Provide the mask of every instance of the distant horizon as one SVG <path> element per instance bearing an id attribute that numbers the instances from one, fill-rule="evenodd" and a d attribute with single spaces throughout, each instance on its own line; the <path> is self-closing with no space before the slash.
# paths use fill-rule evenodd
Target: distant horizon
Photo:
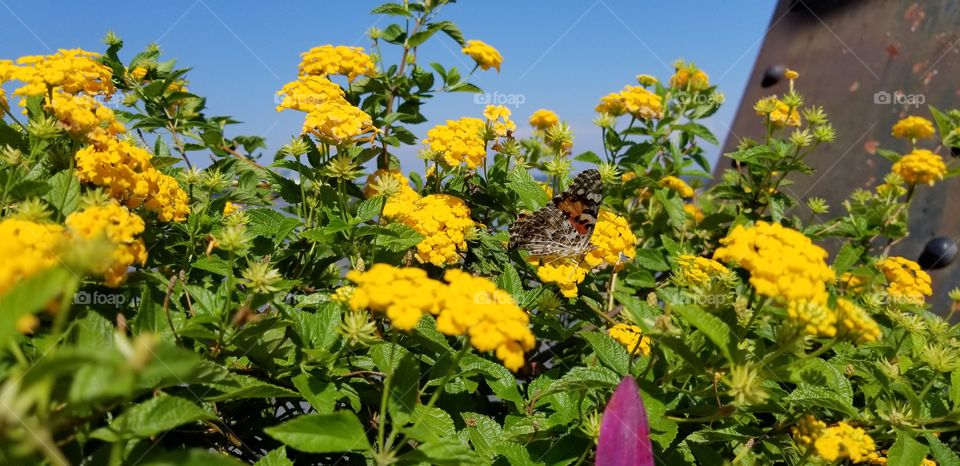
<path id="1" fill-rule="evenodd" d="M 576 137 L 573 153 L 602 151 L 593 109 L 600 97 L 634 83 L 636 74 L 651 74 L 666 82 L 672 72 L 671 64 L 679 57 L 704 69 L 727 99 L 721 110 L 704 123 L 724 142 L 775 7 L 775 1 L 751 2 L 744 0 L 706 4 L 689 0 L 653 6 L 613 0 L 585 2 L 561 1 L 546 6 L 541 2 L 462 2 L 446 6 L 439 17 L 456 22 L 467 39 L 481 39 L 498 49 L 505 58 L 501 72 L 478 70 L 471 80 L 487 94 L 439 94 L 423 108 L 429 122 L 411 128 L 420 140 L 431 126 L 464 116 L 479 116 L 486 101 L 501 99 L 513 110 L 519 137 L 529 135 L 528 116 L 540 107 L 552 110 L 571 126 Z M 0 59 L 51 53 L 57 49 L 81 48 L 103 53 L 102 38 L 111 30 L 125 42 L 121 57 L 126 61 L 153 42 L 160 46 L 163 59 L 176 59 L 179 67 L 193 68 L 187 75 L 190 91 L 207 98 L 207 112 L 212 115 L 228 115 L 243 123 L 228 128 L 227 136 L 250 135 L 266 137 L 267 147 L 261 154 L 268 160 L 301 129 L 303 115 L 296 111 L 275 112 L 275 95 L 282 85 L 295 79 L 301 52 L 322 44 L 370 46 L 365 32 L 372 26 L 383 28 L 393 19 L 367 13 L 382 2 L 365 0 L 322 5 L 301 1 L 287 3 L 279 14 L 273 4 L 244 1 L 229 4 L 207 0 L 173 1 L 160 5 L 138 4 L 134 11 L 128 3 L 111 0 L 98 3 L 95 9 L 81 4 L 34 3 L 23 0 L 0 0 L 0 25 L 10 36 L 0 46 Z M 457 43 L 440 35 L 418 50 L 419 62 L 439 61 L 446 67 L 455 66 L 466 75 L 473 63 L 460 53 Z M 407 146 L 397 151 L 405 171 L 418 168 L 417 146 Z M 721 147 L 707 147 L 708 158 L 714 163 Z M 192 160 L 206 165 L 206 154 L 194 154 Z M 386 63 L 398 60 L 387 51 Z"/>

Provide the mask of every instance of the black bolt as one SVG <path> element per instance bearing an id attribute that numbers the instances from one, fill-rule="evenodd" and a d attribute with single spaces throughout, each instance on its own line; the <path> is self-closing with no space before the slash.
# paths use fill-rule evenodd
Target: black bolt
<path id="1" fill-rule="evenodd" d="M 958 250 L 957 241 L 946 237 L 937 237 L 930 240 L 925 246 L 918 260 L 918 264 L 924 269 L 929 270 L 937 269 L 945 267 L 955 260 L 958 254 Z"/>
<path id="2" fill-rule="evenodd" d="M 780 80 L 784 78 L 786 69 L 785 65 L 774 65 L 769 67 L 765 70 L 761 81 L 761 85 L 763 88 L 767 88 L 777 84 Z"/>

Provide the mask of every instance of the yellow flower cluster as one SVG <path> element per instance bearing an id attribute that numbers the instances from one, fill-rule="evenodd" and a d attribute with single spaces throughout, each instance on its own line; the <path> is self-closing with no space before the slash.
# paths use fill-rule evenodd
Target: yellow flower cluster
<path id="1" fill-rule="evenodd" d="M 837 314 L 824 303 L 817 300 L 802 298 L 789 300 L 787 304 L 787 316 L 791 323 L 806 334 L 815 337 L 834 337 L 837 333 Z"/>
<path id="2" fill-rule="evenodd" d="M 694 190 L 683 180 L 675 176 L 665 176 L 659 182 L 659 186 L 665 187 L 678 193 L 683 198 L 690 198 L 694 196 Z"/>
<path id="3" fill-rule="evenodd" d="M 731 271 L 715 260 L 687 254 L 682 254 L 677 259 L 677 269 L 676 276 L 682 281 L 686 283 L 700 285 L 710 282 L 712 279 L 728 275 Z"/>
<path id="4" fill-rule="evenodd" d="M 316 76 L 345 75 L 351 83 L 359 75 L 372 75 L 377 72 L 373 60 L 364 51 L 361 47 L 323 45 L 311 49 L 301 55 L 302 59 L 298 69 L 301 76 Z"/>
<path id="5" fill-rule="evenodd" d="M 4 293 L 20 281 L 30 277 L 53 265 L 57 261 L 63 233 L 63 227 L 57 224 L 38 223 L 18 218 L 7 218 L 0 221 L 0 255 L 4 262 L 0 270 L 0 294 Z"/>
<path id="6" fill-rule="evenodd" d="M 471 169 L 475 168 L 484 160 L 486 153 L 485 143 L 483 136 L 485 125 L 484 121 L 476 118 L 466 117 L 457 120 L 448 120 L 446 125 L 439 125 L 427 131 L 427 137 L 423 142 L 428 145 L 430 150 L 443 157 L 444 162 L 451 167 L 464 163 Z"/>
<path id="7" fill-rule="evenodd" d="M 375 264 L 366 272 L 352 271 L 346 276 L 355 285 L 349 296 L 349 304 L 352 310 L 368 309 L 385 314 L 397 329 L 412 330 L 424 314 L 436 315 L 437 330 L 446 335 L 468 337 L 470 344 L 480 352 L 493 351 L 508 369 L 515 371 L 524 365 L 524 352 L 534 348 L 535 338 L 529 328 L 529 317 L 507 292 L 499 289 L 489 279 L 473 276 L 461 270 L 449 270 L 444 275 L 445 283 L 429 278 L 424 270 L 416 268 L 399 268 L 385 264 Z"/>
<path id="8" fill-rule="evenodd" d="M 625 217 L 606 210 L 601 209 L 591 239 L 593 247 L 583 260 L 593 269 L 605 263 L 618 269 L 626 262 L 632 261 L 636 255 L 636 247 L 637 239 Z"/>
<path id="9" fill-rule="evenodd" d="M 542 264 L 537 270 L 538 278 L 544 283 L 553 283 L 557 284 L 563 296 L 569 298 L 575 298 L 578 293 L 578 284 L 584 280 L 590 268 L 582 263 L 574 263 L 562 261 L 549 262 Z"/>
<path id="10" fill-rule="evenodd" d="M 925 118 L 914 116 L 910 116 L 898 121 L 892 128 L 891 135 L 898 138 L 907 139 L 926 139 L 932 137 L 935 132 L 933 123 Z"/>
<path id="11" fill-rule="evenodd" d="M 388 195 L 383 211 L 384 218 L 395 218 L 402 217 L 411 213 L 421 196 L 410 187 L 408 179 L 398 170 L 391 170 L 379 169 L 368 177 L 366 185 L 364 189 L 364 193 L 367 198 L 382 194 Z M 382 183 L 384 178 L 394 178 L 398 187 L 398 191 L 394 193 L 382 193 L 378 191 L 378 186 Z"/>
<path id="12" fill-rule="evenodd" d="M 421 198 L 416 201 L 410 214 L 400 218 L 402 222 L 426 237 L 416 245 L 416 257 L 421 263 L 427 262 L 440 266 L 459 262 L 460 257 L 459 253 L 467 250 L 466 236 L 471 232 L 475 225 L 470 216 L 470 209 L 463 200 L 454 196 L 443 194 L 433 194 Z"/>
<path id="13" fill-rule="evenodd" d="M 462 48 L 462 52 L 472 58 L 482 70 L 487 70 L 492 67 L 499 72 L 503 59 L 500 53 L 493 47 L 479 40 L 470 40 L 465 47 Z"/>
<path id="14" fill-rule="evenodd" d="M 657 78 L 651 75 L 645 74 L 640 74 L 636 76 L 637 82 L 643 86 L 648 87 L 653 85 L 659 82 Z"/>
<path id="15" fill-rule="evenodd" d="M 495 351 L 496 355 L 509 370 L 516 371 L 524 365 L 524 352 L 534 349 L 535 338 L 529 327 L 529 315 L 517 305 L 512 296 L 504 290 L 498 289 L 495 283 L 484 277 L 477 277 L 461 270 L 453 269 L 444 273 L 444 280 L 449 284 L 442 294 L 443 307 L 437 317 L 437 330 L 447 335 L 469 335 L 471 345 L 479 351 Z"/>
<path id="16" fill-rule="evenodd" d="M 131 70 L 128 70 L 129 75 L 132 79 L 136 81 L 140 81 L 147 75 L 148 71 L 147 67 L 141 66 L 137 66 Z"/>
<path id="17" fill-rule="evenodd" d="M 814 244 L 809 238 L 800 232 L 783 226 L 759 220 L 754 226 L 737 225 L 720 242 L 722 246 L 715 251 L 713 258 L 728 264 L 735 264 L 750 272 L 750 283 L 759 294 L 776 298 L 780 300 L 808 299 L 820 303 L 825 303 L 827 298 L 826 284 L 835 281 L 835 273 L 826 263 L 827 252 Z"/>
<path id="18" fill-rule="evenodd" d="M 882 272 L 888 283 L 887 292 L 892 300 L 905 302 L 916 305 L 922 305 L 926 296 L 932 295 L 931 278 L 929 274 L 922 270 L 916 262 L 902 257 L 895 256 L 884 259 L 876 263 L 877 268 Z"/>
<path id="19" fill-rule="evenodd" d="M 882 333 L 877 323 L 865 310 L 848 299 L 838 297 L 836 311 L 838 316 L 840 332 L 858 343 L 864 343 L 877 341 L 881 338 Z"/>
<path id="20" fill-rule="evenodd" d="M 791 429 L 795 440 L 801 446 L 814 448 L 818 456 L 831 463 L 845 459 L 849 459 L 853 464 L 870 462 L 875 465 L 880 456 L 876 451 L 875 441 L 862 428 L 854 427 L 843 420 L 834 426 L 827 427 L 825 423 L 812 416 L 808 415 Z"/>
<path id="21" fill-rule="evenodd" d="M 156 213 L 162 222 L 183 221 L 189 212 L 188 195 L 182 190 L 176 180 L 154 168 L 150 162 L 151 154 L 144 149 L 125 141 L 113 139 L 104 139 L 93 145 L 85 146 L 76 153 L 77 174 L 81 181 L 88 182 L 107 188 L 113 196 L 129 207 L 134 208 L 144 205 L 147 209 Z"/>
<path id="22" fill-rule="evenodd" d="M 311 133 L 323 141 L 333 144 L 344 144 L 352 142 L 366 133 L 370 133 L 371 140 L 376 130 L 373 126 L 371 117 L 359 108 L 352 105 L 344 99 L 334 99 L 319 103 L 306 116 L 303 128 L 303 133 Z"/>
<path id="23" fill-rule="evenodd" d="M 486 119 L 488 124 L 492 125 L 495 134 L 499 137 L 506 137 L 508 133 L 516 130 L 516 124 L 510 118 L 511 112 L 506 106 L 500 105 L 487 105 L 484 110 L 483 114 Z"/>
<path id="24" fill-rule="evenodd" d="M 66 131 L 87 141 L 94 141 L 109 138 L 114 138 L 119 134 L 125 132 L 126 128 L 117 120 L 113 111 L 88 95 L 70 95 L 60 91 L 52 93 L 52 101 L 48 103 L 47 107 Z"/>
<path id="25" fill-rule="evenodd" d="M 683 206 L 684 212 L 692 219 L 694 223 L 698 223 L 703 220 L 705 216 L 704 212 L 693 203 L 688 203 Z"/>
<path id="26" fill-rule="evenodd" d="M 914 149 L 913 151 L 905 155 L 893 164 L 892 171 L 897 174 L 906 182 L 910 184 L 926 183 L 932 186 L 936 182 L 942 180 L 947 172 L 947 168 L 941 156 L 926 149 Z"/>
<path id="27" fill-rule="evenodd" d="M 303 76 L 296 80 L 285 85 L 276 94 L 282 97 L 276 109 L 278 112 L 284 109 L 290 109 L 309 113 L 317 108 L 321 103 L 333 100 L 342 100 L 346 97 L 343 89 L 337 84 L 322 76 Z"/>
<path id="28" fill-rule="evenodd" d="M 642 335 L 642 331 L 638 326 L 622 323 L 617 323 L 608 330 L 608 334 L 614 339 L 624 346 L 629 351 L 634 351 L 638 354 L 645 356 L 649 355 L 651 350 L 651 342 L 650 338 Z"/>
<path id="29" fill-rule="evenodd" d="M 577 296 L 578 290 L 577 285 L 583 281 L 589 271 L 604 264 L 612 266 L 619 271 L 626 263 L 636 257 L 636 247 L 637 239 L 625 218 L 609 211 L 601 210 L 591 238 L 592 249 L 579 261 L 576 259 L 547 261 L 541 264 L 537 270 L 538 276 L 543 283 L 554 283 L 558 285 L 564 297 L 573 298 Z M 531 262 L 540 264 L 541 258 L 531 256 Z"/>
<path id="30" fill-rule="evenodd" d="M 538 109 L 529 117 L 529 124 L 538 130 L 545 130 L 559 123 L 559 117 L 552 111 L 545 109 Z"/>
<path id="31" fill-rule="evenodd" d="M 771 96 L 762 99 L 755 104 L 755 111 L 758 116 L 765 116 L 773 127 L 778 128 L 782 128 L 786 126 L 800 126 L 801 120 L 799 112 L 797 108 L 792 108 L 787 104 L 775 96 Z"/>
<path id="32" fill-rule="evenodd" d="M 687 88 L 694 91 L 706 89 L 710 86 L 709 82 L 709 78 L 707 74 L 691 65 L 685 65 L 681 63 L 676 68 L 675 74 L 671 77 L 669 83 L 671 87 L 676 89 Z"/>
<path id="33" fill-rule="evenodd" d="M 628 86 L 618 93 L 612 93 L 602 97 L 599 105 L 594 109 L 598 112 L 618 116 L 628 113 L 637 118 L 643 120 L 659 119 L 663 117 L 663 110 L 662 99 L 657 95 L 641 86 Z"/>
<path id="34" fill-rule="evenodd" d="M 0 63 L 0 78 L 5 74 L 9 75 L 8 79 L 15 79 L 26 84 L 15 90 L 13 95 L 22 96 L 46 96 L 50 90 L 59 89 L 69 94 L 85 93 L 89 95 L 99 95 L 110 96 L 116 91 L 112 81 L 112 70 L 96 60 L 99 54 L 78 49 L 68 50 L 61 49 L 55 54 L 43 56 L 25 56 L 17 60 L 18 66 L 12 66 L 10 62 Z M 8 69 L 5 73 L 2 68 Z"/>
<path id="35" fill-rule="evenodd" d="M 237 212 L 242 210 L 242 206 L 232 203 L 231 201 L 227 201 L 224 206 L 222 214 L 224 217 L 229 216 Z"/>
<path id="36" fill-rule="evenodd" d="M 144 223 L 141 218 L 124 207 L 114 201 L 104 206 L 93 206 L 81 211 L 72 213 L 66 218 L 65 223 L 75 237 L 86 240 L 94 239 L 101 235 L 105 236 L 114 246 L 112 261 L 105 269 L 98 272 L 103 274 L 106 286 L 117 287 L 125 280 L 129 267 L 134 264 L 144 265 L 147 258 L 147 251 L 142 239 L 135 237 L 144 231 Z"/>

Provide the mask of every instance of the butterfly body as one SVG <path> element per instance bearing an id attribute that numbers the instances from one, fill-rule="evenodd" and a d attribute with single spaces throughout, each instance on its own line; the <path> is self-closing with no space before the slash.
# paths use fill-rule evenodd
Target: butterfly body
<path id="1" fill-rule="evenodd" d="M 566 191 L 554 197 L 548 205 L 528 215 L 521 217 L 510 226 L 509 231 L 510 237 L 509 248 L 527 250 L 531 255 L 546 258 L 560 258 L 582 256 L 593 248 L 590 240 L 596 224 L 600 205 L 602 201 L 602 182 L 598 171 L 591 169 L 580 173 Z"/>

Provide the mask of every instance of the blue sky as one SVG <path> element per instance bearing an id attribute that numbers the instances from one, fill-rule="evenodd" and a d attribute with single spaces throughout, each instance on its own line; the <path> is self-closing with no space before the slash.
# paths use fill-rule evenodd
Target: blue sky
<path id="1" fill-rule="evenodd" d="M 456 22 L 468 39 L 480 39 L 499 49 L 505 58 L 501 73 L 477 71 L 472 81 L 490 94 L 522 96 L 523 104 L 514 108 L 514 117 L 523 129 L 528 115 L 539 108 L 551 108 L 573 127 L 576 136 L 574 151 L 600 150 L 599 131 L 591 124 L 598 98 L 634 82 L 634 75 L 645 72 L 667 80 L 673 60 L 681 58 L 698 63 L 727 96 L 727 103 L 707 124 L 722 140 L 733 118 L 776 3 L 772 0 L 703 1 L 567 0 L 541 1 L 463 0 L 447 7 L 440 16 Z M 126 60 L 149 43 L 158 42 L 166 58 L 177 58 L 179 66 L 193 68 L 189 76 L 191 91 L 207 97 L 210 114 L 231 115 L 244 123 L 234 127 L 231 134 L 262 135 L 268 139 L 268 157 L 300 130 L 303 115 L 296 112 L 275 112 L 274 93 L 286 82 L 295 79 L 300 53 L 320 44 L 369 46 L 364 33 L 370 26 L 386 27 L 391 19 L 368 14 L 380 1 L 229 1 L 203 0 L 63 2 L 44 0 L 0 0 L 1 59 L 47 53 L 60 47 L 104 51 L 101 38 L 110 29 L 124 39 Z M 483 108 L 471 94 L 441 95 L 423 108 L 431 123 L 465 116 L 479 116 Z M 439 35 L 418 52 L 421 63 L 437 61 L 467 72 L 472 65 L 452 40 Z M 401 152 L 405 170 L 416 168 L 414 148 Z M 414 130 L 421 138 L 429 126 L 420 126 Z"/>

